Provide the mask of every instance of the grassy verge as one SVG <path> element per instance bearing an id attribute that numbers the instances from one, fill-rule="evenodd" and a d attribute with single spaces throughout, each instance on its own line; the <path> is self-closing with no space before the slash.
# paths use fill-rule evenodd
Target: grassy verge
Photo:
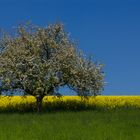
<path id="1" fill-rule="evenodd" d="M 74 112 L 52 112 L 39 114 L 35 113 L 26 113 L 22 114 L 14 113 L 6 113 L 0 114 L 0 128 L 1 126 L 0 135 L 0 140 L 36 140 L 140 140 L 140 110 L 134 109 L 135 110 L 129 109 L 130 110 L 124 110 L 104 111 L 102 110 Z"/>

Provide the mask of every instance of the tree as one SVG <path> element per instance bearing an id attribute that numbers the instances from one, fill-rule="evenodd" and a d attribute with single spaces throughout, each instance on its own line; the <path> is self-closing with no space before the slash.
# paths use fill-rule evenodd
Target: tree
<path id="1" fill-rule="evenodd" d="M 42 100 L 45 95 L 53 95 L 57 93 L 57 89 L 62 86 L 66 85 L 70 88 L 76 91 L 78 95 L 82 96 L 93 95 L 98 95 L 102 89 L 104 84 L 103 79 L 104 81 L 104 76 L 102 70 L 102 66 L 100 63 L 99 65 L 93 62 L 92 59 L 88 59 L 76 48 L 76 44 L 70 40 L 68 34 L 65 32 L 62 24 L 56 24 L 50 25 L 46 28 L 35 26 L 31 24 L 26 24 L 22 25 L 19 25 L 16 30 L 14 35 L 12 37 L 8 34 L 3 34 L 0 40 L 0 77 L 2 84 L 1 90 L 15 89 L 19 88 L 23 90 L 25 95 L 32 95 L 36 97 L 37 101 L 37 109 L 40 113 L 41 109 Z"/>

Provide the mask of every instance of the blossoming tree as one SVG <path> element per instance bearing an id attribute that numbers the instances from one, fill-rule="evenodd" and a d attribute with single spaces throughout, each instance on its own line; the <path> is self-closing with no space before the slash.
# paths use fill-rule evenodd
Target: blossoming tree
<path id="1" fill-rule="evenodd" d="M 78 95 L 82 96 L 93 95 L 98 95 L 102 89 L 104 84 L 103 79 L 104 81 L 104 76 L 102 70 L 102 65 L 98 64 L 98 65 L 93 62 L 92 59 L 86 58 L 76 47 L 75 43 L 69 39 L 69 37 L 65 31 L 62 24 L 55 24 L 47 26 L 46 28 L 35 26 L 31 24 L 25 24 L 23 25 L 19 25 L 16 30 L 14 35 L 10 36 L 10 35 L 4 33 L 0 40 L 0 80 L 2 83 L 1 90 L 17 89 L 18 88 L 23 90 L 25 95 L 32 95 L 36 97 L 37 101 L 37 109 L 40 113 L 41 109 L 42 100 L 45 95 L 55 95 L 59 87 L 67 85 L 71 89 L 76 91 Z"/>

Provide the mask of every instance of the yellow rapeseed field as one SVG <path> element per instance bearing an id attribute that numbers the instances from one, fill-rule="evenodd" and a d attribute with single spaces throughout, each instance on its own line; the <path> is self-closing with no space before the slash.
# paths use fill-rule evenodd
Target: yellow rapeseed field
<path id="1" fill-rule="evenodd" d="M 94 96 L 86 98 L 84 98 L 77 96 L 66 96 L 58 98 L 59 97 L 50 96 L 46 96 L 45 98 L 44 96 L 43 103 L 45 104 L 49 104 L 49 103 L 53 105 L 54 106 L 60 105 L 65 108 L 76 108 L 80 107 L 89 108 L 105 108 L 110 109 L 124 107 L 129 107 L 140 108 L 140 96 L 98 96 L 94 97 Z"/>
<path id="2" fill-rule="evenodd" d="M 47 110 L 56 109 L 78 109 L 76 110 L 83 109 L 94 109 L 99 108 L 112 109 L 124 107 L 127 108 L 139 108 L 140 110 L 140 96 L 99 96 L 93 97 L 95 96 L 85 98 L 77 96 L 62 96 L 58 97 L 54 96 L 45 96 L 43 99 L 43 109 Z M 6 111 L 4 110 L 10 111 L 17 110 L 19 111 L 34 110 L 36 109 L 36 98 L 32 96 L 0 96 L 0 111 Z"/>

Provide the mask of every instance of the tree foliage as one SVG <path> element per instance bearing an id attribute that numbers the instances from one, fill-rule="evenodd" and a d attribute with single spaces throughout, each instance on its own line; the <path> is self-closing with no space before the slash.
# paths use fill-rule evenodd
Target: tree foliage
<path id="1" fill-rule="evenodd" d="M 29 24 L 19 25 L 15 31 L 14 35 L 10 36 L 10 35 L 4 33 L 0 40 L 0 78 L 2 82 L 2 86 L 1 90 L 6 90 L 19 88 L 24 90 L 25 94 L 29 94 L 34 96 L 41 95 L 42 97 L 45 95 L 55 94 L 55 90 L 62 86 L 66 85 L 77 92 L 79 96 L 80 95 L 98 95 L 102 89 L 104 84 L 103 79 L 104 81 L 104 76 L 102 70 L 102 65 L 98 65 L 91 60 L 93 59 L 86 58 L 77 48 L 75 43 L 69 39 L 68 35 L 65 31 L 62 24 L 57 23 L 48 26 L 45 28 L 36 26 Z"/>

